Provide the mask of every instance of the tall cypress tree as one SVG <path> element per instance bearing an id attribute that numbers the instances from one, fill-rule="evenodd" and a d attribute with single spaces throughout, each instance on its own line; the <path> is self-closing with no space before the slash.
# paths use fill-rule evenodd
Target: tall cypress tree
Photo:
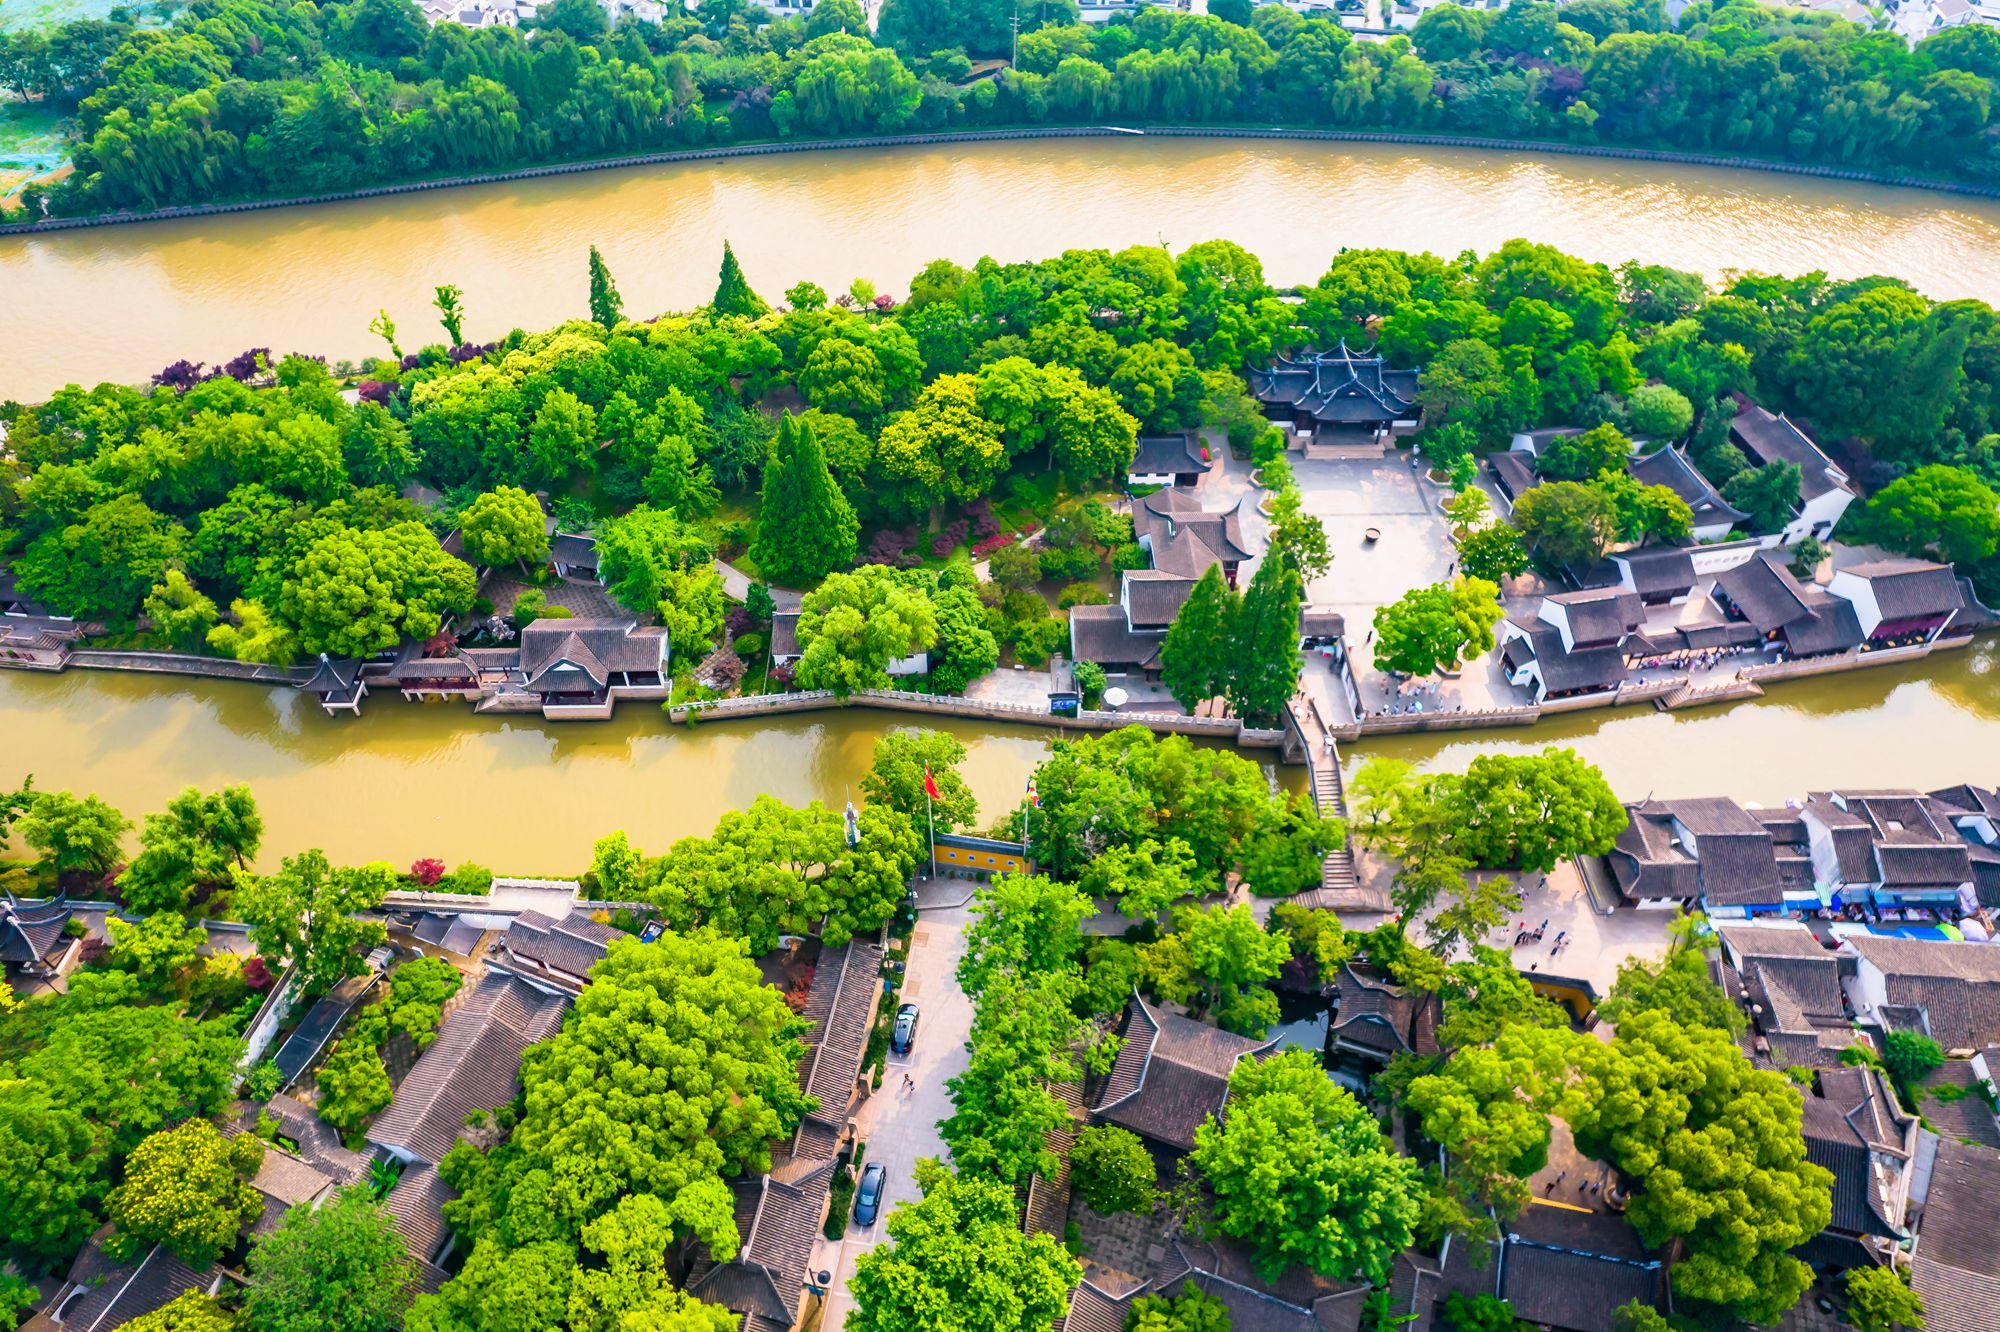
<path id="1" fill-rule="evenodd" d="M 1162 646 L 1162 682 L 1182 706 L 1191 710 L 1201 702 L 1226 694 L 1230 678 L 1236 626 L 1240 611 L 1238 595 L 1225 584 L 1219 563 L 1206 571 L 1174 619 Z"/>
<path id="2" fill-rule="evenodd" d="M 758 533 L 750 551 L 764 578 L 782 585 L 798 585 L 851 565 L 856 555 L 859 525 L 853 507 L 835 483 L 810 425 L 786 415 L 782 420 L 765 472 L 760 502 Z"/>
<path id="3" fill-rule="evenodd" d="M 623 309 L 622 298 L 598 248 L 593 244 L 589 250 L 589 309 L 592 320 L 608 331 L 614 328 L 622 317 Z"/>
<path id="4" fill-rule="evenodd" d="M 710 307 L 716 315 L 741 315 L 754 319 L 768 312 L 769 307 L 750 287 L 729 244 L 726 240 L 717 290 Z"/>
<path id="5" fill-rule="evenodd" d="M 1232 646 L 1227 696 L 1232 707 L 1243 717 L 1269 721 L 1279 717 L 1297 689 L 1301 668 L 1298 633 L 1299 614 L 1304 595 L 1303 581 L 1295 562 L 1282 550 L 1272 549 L 1261 562 L 1243 598 Z"/>

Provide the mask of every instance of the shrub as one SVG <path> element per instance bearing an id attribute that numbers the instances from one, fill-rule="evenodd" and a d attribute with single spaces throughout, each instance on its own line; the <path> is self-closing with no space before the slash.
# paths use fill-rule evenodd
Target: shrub
<path id="1" fill-rule="evenodd" d="M 749 632 L 756 627 L 758 620 L 747 606 L 731 605 L 725 615 L 725 626 L 728 636 L 732 641 Z"/>
<path id="2" fill-rule="evenodd" d="M 446 867 L 443 861 L 435 858 L 423 858 L 413 862 L 408 875 L 418 886 L 427 888 L 439 882 L 446 872 Z"/>
<path id="3" fill-rule="evenodd" d="M 244 1083 L 245 1095 L 248 1100 L 260 1104 L 268 1101 L 281 1090 L 284 1077 L 272 1059 L 266 1058 L 253 1067 L 246 1077 Z"/>
<path id="4" fill-rule="evenodd" d="M 942 558 L 947 556 L 958 547 L 966 542 L 969 534 L 970 524 L 965 518 L 959 518 L 948 524 L 941 533 L 934 536 L 931 543 L 931 552 L 934 558 Z"/>
<path id="5" fill-rule="evenodd" d="M 876 533 L 866 551 L 859 562 L 863 564 L 878 564 L 900 569 L 917 567 L 922 561 L 914 553 L 918 532 L 912 527 L 904 529 L 885 529 Z"/>
<path id="6" fill-rule="evenodd" d="M 1077 582 L 1064 587 L 1057 602 L 1062 609 L 1069 609 L 1078 605 L 1095 605 L 1108 604 L 1111 599 L 1110 594 L 1103 589 L 1089 583 Z"/>
<path id="7" fill-rule="evenodd" d="M 1113 568 L 1119 572 L 1150 568 L 1150 561 L 1143 547 L 1135 541 L 1119 545 L 1112 552 Z"/>
<path id="8" fill-rule="evenodd" d="M 1097 572 L 1103 563 L 1101 557 L 1090 547 L 1081 544 L 1062 548 L 1043 548 L 1040 554 L 1042 576 L 1050 580 L 1068 582 L 1089 577 Z"/>
<path id="9" fill-rule="evenodd" d="M 830 1192 L 830 1208 L 824 1223 L 823 1234 L 826 1239 L 833 1241 L 842 1240 L 849 1222 L 856 1184 L 847 1166 L 837 1166 Z"/>
<path id="10" fill-rule="evenodd" d="M 510 617 L 515 629 L 525 629 L 537 619 L 549 613 L 545 594 L 537 588 L 528 588 L 520 593 L 515 602 Z"/>
<path id="11" fill-rule="evenodd" d="M 972 549 L 974 559 L 983 558 L 1012 543 L 1015 538 L 1001 531 L 976 542 Z"/>
<path id="12" fill-rule="evenodd" d="M 464 895 L 483 895 L 489 891 L 494 877 L 493 871 L 476 863 L 466 861 L 439 881 L 437 889 L 442 892 Z"/>
<path id="13" fill-rule="evenodd" d="M 994 582 L 1011 589 L 1025 589 L 1039 582 L 1042 576 L 1041 557 L 1033 548 L 1019 544 L 1009 544 L 993 552 L 988 569 Z"/>
<path id="14" fill-rule="evenodd" d="M 762 636 L 754 633 L 747 633 L 733 639 L 733 647 L 736 654 L 744 658 L 754 658 L 763 651 L 764 643 Z"/>
<path id="15" fill-rule="evenodd" d="M 1094 662 L 1083 660 L 1075 663 L 1073 671 L 1074 681 L 1077 689 L 1089 702 L 1100 698 L 1108 684 L 1108 678 L 1102 666 Z"/>
<path id="16" fill-rule="evenodd" d="M 989 500 L 982 498 L 966 504 L 964 514 L 973 523 L 973 535 L 980 540 L 1000 534 L 1000 524 L 992 512 Z"/>

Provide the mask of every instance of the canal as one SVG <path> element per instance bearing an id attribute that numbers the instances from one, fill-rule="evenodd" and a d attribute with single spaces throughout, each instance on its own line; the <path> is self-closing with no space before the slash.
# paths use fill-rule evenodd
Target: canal
<path id="1" fill-rule="evenodd" d="M 1524 236 L 1614 264 L 1630 257 L 1718 275 L 1727 269 L 1898 275 L 1938 299 L 1973 296 L 2000 303 L 2000 202 L 1746 170 L 1440 148 L 1245 140 L 1094 139 L 1003 142 L 800 154 L 615 170 L 336 204 L 0 240 L 0 399 L 38 400 L 66 382 L 138 381 L 178 358 L 218 363 L 253 345 L 354 359 L 382 350 L 366 329 L 379 307 L 392 313 L 406 346 L 437 335 L 429 294 L 441 282 L 462 287 L 473 341 L 585 314 L 585 247 L 600 245 L 634 315 L 690 307 L 712 294 L 721 242 L 729 238 L 754 283 L 771 299 L 802 278 L 839 290 L 860 275 L 898 296 L 927 259 L 1040 258 L 1068 248 L 1232 238 L 1258 254 L 1276 283 L 1311 282 L 1341 247 L 1388 246 L 1450 255 Z"/>
<path id="2" fill-rule="evenodd" d="M 654 706 L 627 704 L 612 722 L 547 723 L 537 718 L 474 717 L 463 705 L 407 705 L 392 695 L 371 695 L 360 718 L 333 720 L 297 693 L 254 685 L 75 670 L 56 676 L 0 670 L 0 790 L 32 770 L 39 786 L 97 792 L 136 819 L 185 786 L 249 782 L 267 819 L 266 858 L 318 845 L 338 860 L 475 859 L 511 874 L 569 874 L 583 867 L 595 838 L 619 827 L 654 852 L 766 792 L 786 801 L 839 803 L 855 792 L 878 735 L 905 722 L 899 715 L 856 710 L 686 728 L 669 726 Z M 1349 767 L 1381 754 L 1455 770 L 1481 752 L 1522 752 L 1555 742 L 1576 747 L 1627 798 L 1721 794 L 1769 804 L 1831 786 L 1931 788 L 1961 781 L 2000 782 L 2000 642 L 1988 639 L 1923 663 L 1778 684 L 1760 701 L 1671 714 L 1641 708 L 1572 714 L 1525 730 L 1462 732 L 1366 741 L 1342 750 Z M 1053 731 L 945 722 L 970 750 L 965 773 L 988 818 L 1015 803 Z M 1302 789 L 1303 769 L 1281 769 L 1280 781 Z"/>

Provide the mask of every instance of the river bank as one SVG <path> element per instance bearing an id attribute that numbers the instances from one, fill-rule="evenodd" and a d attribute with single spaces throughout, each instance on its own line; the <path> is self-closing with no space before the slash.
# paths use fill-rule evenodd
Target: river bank
<path id="1" fill-rule="evenodd" d="M 1555 141 L 1274 126 L 1194 126 L 1148 125 L 1141 122 L 1128 126 L 1042 126 L 840 138 L 763 141 L 534 165 L 487 173 L 438 175 L 352 190 L 304 196 L 227 200 L 207 205 L 44 219 L 35 223 L 0 224 L 0 237 L 318 205 L 624 168 L 807 152 L 918 147 L 997 141 L 1130 137 L 1283 140 L 1454 148 L 1514 154 L 1545 154 L 1762 171 L 1987 198 L 2000 198 L 2000 185 L 1926 176 L 1904 175 L 1756 157 Z"/>
<path id="2" fill-rule="evenodd" d="M 435 334 L 432 287 L 448 280 L 465 291 L 467 338 L 482 341 L 584 314 L 587 245 L 599 245 L 634 316 L 699 305 L 714 294 L 714 259 L 726 238 L 767 298 L 802 278 L 839 291 L 860 274 L 895 296 L 928 258 L 1026 260 L 1068 249 L 1232 239 L 1259 255 L 1276 284 L 1315 282 L 1341 245 L 1486 252 L 1517 236 L 1610 264 L 1632 257 L 1720 277 L 1725 270 L 1898 275 L 1934 297 L 2000 300 L 2000 202 L 1803 176 L 1557 154 L 1510 156 L 1472 149 L 1368 143 L 1116 136 L 780 154 L 597 171 L 314 206 L 16 237 L 0 241 L 0 344 L 0 396 L 36 402 L 67 382 L 139 382 L 180 358 L 217 363 L 254 346 L 355 358 L 379 348 L 366 329 L 385 306 L 411 341 Z"/>
<path id="3" fill-rule="evenodd" d="M 361 723 L 327 717 L 309 698 L 271 687 L 93 671 L 55 675 L 0 671 L 0 788 L 34 771 L 38 786 L 97 792 L 132 815 L 159 808 L 182 787 L 247 782 L 258 795 L 273 855 L 321 845 L 336 859 L 473 859 L 520 873 L 562 871 L 585 861 L 594 838 L 619 827 L 651 850 L 711 828 L 722 813 L 767 792 L 783 800 L 840 803 L 853 796 L 878 736 L 915 718 L 853 709 L 758 720 L 753 726 L 672 726 L 653 708 L 628 709 L 610 721 L 586 726 L 522 718 L 475 717 L 461 707 L 372 698 Z M 1765 804 L 1830 786 L 1879 787 L 1935 785 L 1940 773 L 1990 781 L 2000 745 L 2000 644 L 1990 638 L 1924 662 L 1789 682 L 1762 699 L 1674 713 L 1632 708 L 1545 718 L 1530 728 L 1367 738 L 1341 747 L 1347 768 L 1382 755 L 1455 770 L 1485 752 L 1527 753 L 1553 743 L 1573 746 L 1629 798 L 1719 794 Z M 1058 733 L 1049 728 L 924 718 L 968 745 L 965 773 L 988 818 L 1017 801 L 1032 767 Z M 1303 792 L 1306 770 L 1272 765 L 1274 780 Z"/>

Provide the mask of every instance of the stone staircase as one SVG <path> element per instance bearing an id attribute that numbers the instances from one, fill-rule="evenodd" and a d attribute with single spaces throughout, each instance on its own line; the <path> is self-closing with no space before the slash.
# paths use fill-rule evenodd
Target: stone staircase
<path id="1" fill-rule="evenodd" d="M 1313 755 L 1310 771 L 1310 784 L 1319 812 L 1324 816 L 1346 819 L 1348 815 L 1337 751 L 1323 747 Z M 1325 857 L 1322 868 L 1322 891 L 1352 897 L 1360 888 L 1352 847 L 1343 847 Z"/>

